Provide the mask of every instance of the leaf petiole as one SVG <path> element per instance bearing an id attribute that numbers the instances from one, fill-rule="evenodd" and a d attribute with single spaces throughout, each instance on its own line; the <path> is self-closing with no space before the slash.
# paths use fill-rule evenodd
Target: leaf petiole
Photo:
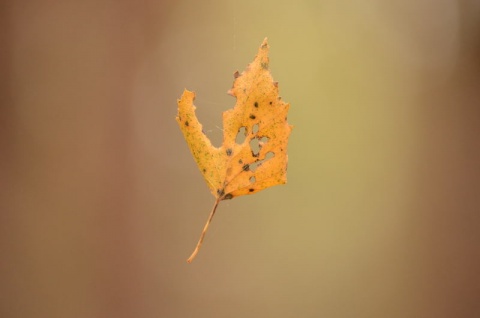
<path id="1" fill-rule="evenodd" d="M 191 255 L 187 260 L 188 263 L 191 263 L 194 259 L 198 253 L 204 239 L 206 233 L 215 213 L 216 209 L 218 205 L 221 200 L 221 198 L 217 198 L 207 221 L 205 225 L 195 249 Z"/>

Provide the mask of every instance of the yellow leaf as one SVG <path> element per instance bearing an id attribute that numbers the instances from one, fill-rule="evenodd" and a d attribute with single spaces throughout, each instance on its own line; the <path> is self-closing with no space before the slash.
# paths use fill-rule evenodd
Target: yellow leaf
<path id="1" fill-rule="evenodd" d="M 197 254 L 217 206 L 220 201 L 248 194 L 252 194 L 269 187 L 286 183 L 287 160 L 287 145 L 292 126 L 287 123 L 287 113 L 290 105 L 282 101 L 278 94 L 278 83 L 274 82 L 268 68 L 269 64 L 267 38 L 260 47 L 257 55 L 253 61 L 242 74 L 235 73 L 233 87 L 228 93 L 237 99 L 234 108 L 223 112 L 223 144 L 218 148 L 213 146 L 202 130 L 202 126 L 195 115 L 195 107 L 193 103 L 195 93 L 185 90 L 178 103 L 178 114 L 176 118 L 193 156 L 210 189 L 216 200 L 196 248 L 187 261 L 191 262 Z M 237 143 L 240 137 L 244 138 L 243 142 Z"/>

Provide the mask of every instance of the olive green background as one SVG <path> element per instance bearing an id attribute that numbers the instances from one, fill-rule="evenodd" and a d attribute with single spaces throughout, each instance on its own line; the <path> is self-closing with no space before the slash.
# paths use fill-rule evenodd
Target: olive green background
<path id="1" fill-rule="evenodd" d="M 420 0 L 310 1 L 101 1 L 3 1 L 0 13 L 1 54 L 0 173 L 0 317 L 446 317 L 480 317 L 480 8 L 479 1 Z M 198 257 L 191 265 L 185 262 L 194 247 L 214 200 L 198 171 L 175 120 L 176 102 L 184 88 L 197 92 L 197 114 L 215 145 L 222 143 L 221 112 L 233 106 L 235 99 L 225 93 L 233 84 L 233 71 L 245 69 L 266 35 L 270 45 L 270 67 L 283 99 L 291 104 L 288 122 L 295 125 L 289 143 L 288 184 L 221 203 Z"/>

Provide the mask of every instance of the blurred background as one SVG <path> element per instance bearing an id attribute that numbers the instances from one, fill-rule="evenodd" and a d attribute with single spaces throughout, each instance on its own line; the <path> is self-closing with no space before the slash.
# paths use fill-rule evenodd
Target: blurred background
<path id="1" fill-rule="evenodd" d="M 251 0 L 208 1 L 89 1 L 9 1 L 0 3 L 0 99 L 0 317 L 480 317 L 480 0 L 255 1 Z M 197 168 L 175 120 L 178 99 L 185 88 L 197 92 L 197 114 L 211 140 L 218 146 L 222 138 L 221 113 L 234 105 L 235 99 L 225 93 L 233 84 L 233 71 L 246 69 L 266 35 L 270 45 L 270 67 L 283 99 L 291 104 L 289 122 L 295 126 L 290 139 L 288 184 L 221 203 L 199 255 L 192 264 L 185 263 L 198 239 L 214 200 Z"/>

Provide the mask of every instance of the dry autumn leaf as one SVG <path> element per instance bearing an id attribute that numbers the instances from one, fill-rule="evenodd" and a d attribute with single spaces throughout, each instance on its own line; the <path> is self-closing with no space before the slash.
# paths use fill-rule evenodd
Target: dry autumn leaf
<path id="1" fill-rule="evenodd" d="M 287 160 L 287 145 L 292 126 L 287 123 L 288 103 L 284 103 L 278 95 L 278 83 L 274 82 L 268 68 L 269 64 L 267 38 L 260 47 L 257 55 L 253 61 L 242 74 L 235 73 L 233 87 L 228 93 L 237 99 L 235 106 L 223 113 L 223 144 L 219 147 L 214 147 L 202 131 L 202 127 L 195 114 L 195 107 L 192 103 L 196 95 L 186 89 L 178 102 L 178 114 L 176 119 L 199 168 L 216 200 L 196 247 L 187 262 L 191 263 L 197 254 L 202 243 L 206 232 L 220 201 L 248 194 L 252 194 L 269 187 L 286 183 Z"/>

